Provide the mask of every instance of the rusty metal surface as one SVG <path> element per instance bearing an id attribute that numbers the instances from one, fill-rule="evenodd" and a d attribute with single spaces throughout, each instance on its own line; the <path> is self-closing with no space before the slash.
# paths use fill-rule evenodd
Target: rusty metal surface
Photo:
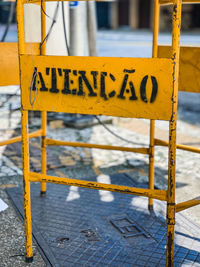
<path id="1" fill-rule="evenodd" d="M 81 188 L 77 189 L 60 185 L 52 184 L 47 184 L 47 194 L 45 198 L 40 198 L 40 185 L 31 185 L 32 200 L 33 234 L 37 241 L 38 245 L 52 266 L 150 266 L 165 266 L 166 258 L 166 229 L 165 214 L 166 206 L 162 203 L 158 201 L 154 202 L 155 212 L 151 213 L 147 210 L 148 200 L 143 198 L 122 194 L 105 192 L 109 194 L 106 199 L 99 191 Z M 175 251 L 174 266 L 200 266 L 200 239 L 198 238 L 200 229 L 178 213 L 176 217 L 175 240 Z M 23 203 L 22 190 L 19 188 L 12 188 L 7 190 L 21 215 L 23 212 Z M 111 176 L 111 182 L 118 183 L 128 186 L 135 186 L 134 182 L 126 175 L 118 174 Z M 137 184 L 137 186 L 145 187 L 145 184 Z M 93 182 L 97 179 L 93 177 Z"/>
<path id="2" fill-rule="evenodd" d="M 20 55 L 22 101 L 22 105 L 25 110 L 34 110 L 88 114 L 143 118 L 170 120 L 172 110 L 171 105 L 172 89 L 173 61 L 170 59 L 131 58 L 89 57 L 38 56 Z M 30 90 L 28 88 L 33 84 L 31 95 L 35 100 L 34 105 L 26 100 L 30 98 Z M 36 79 L 38 79 L 38 84 L 36 87 Z"/>
<path id="3" fill-rule="evenodd" d="M 179 87 L 179 91 L 182 91 L 195 93 L 199 93 L 200 91 L 199 71 L 200 65 L 199 59 L 200 51 L 200 47 L 185 46 L 181 46 L 180 49 L 180 60 Z M 172 50 L 170 46 L 158 46 L 158 57 L 161 58 L 171 58 L 172 54 Z"/>
<path id="4" fill-rule="evenodd" d="M 175 219 L 175 188 L 176 184 L 175 179 L 176 169 L 176 131 L 179 67 L 181 15 L 182 0 L 174 0 L 173 4 L 172 51 L 172 59 L 161 59 L 131 58 L 71 57 L 45 56 L 45 47 L 41 49 L 41 56 L 25 55 L 24 23 L 23 18 L 23 1 L 17 2 L 18 41 L 19 47 L 20 77 L 21 93 L 22 135 L 23 173 L 24 215 L 26 250 L 26 259 L 29 263 L 33 260 L 32 245 L 32 227 L 30 193 L 30 181 L 41 182 L 41 194 L 45 197 L 46 190 L 46 186 L 45 182 L 49 182 L 75 186 L 80 186 L 125 193 L 130 192 L 130 189 L 117 190 L 122 185 L 115 185 L 115 191 L 113 183 L 107 184 L 97 183 L 89 181 L 75 181 L 63 178 L 51 177 L 46 175 L 46 111 L 77 113 L 135 118 L 141 118 L 163 120 L 169 120 L 168 183 L 167 197 L 158 199 L 163 200 L 167 200 L 167 238 L 166 265 L 172 267 L 174 262 L 174 241 Z M 42 155 L 42 175 L 35 177 L 29 170 L 29 149 L 28 126 L 28 110 L 37 110 L 42 111 L 42 130 L 43 130 L 41 147 Z M 154 194 L 147 194 L 141 191 L 147 191 L 147 189 L 137 189 L 137 191 L 133 188 L 134 194 L 146 196 L 150 198 L 155 198 Z M 154 124 L 152 120 L 151 139 L 150 145 L 151 151 L 150 158 L 153 158 L 153 140 Z M 153 183 L 153 172 L 150 170 L 150 179 L 148 191 L 152 191 Z M 131 226 L 126 226 L 126 230 L 133 227 L 132 219 L 126 219 L 130 222 Z M 150 96 L 148 92 L 149 79 L 151 82 Z M 129 77 L 136 73 L 137 75 L 134 81 Z M 150 199 L 148 207 L 152 209 L 153 202 Z M 106 75 L 111 79 L 106 81 Z M 154 162 L 150 160 L 151 168 Z M 156 49 L 154 37 L 154 51 Z M 45 26 L 42 31 L 45 35 Z M 154 0 L 157 5 L 159 0 Z M 129 88 L 126 87 L 129 80 Z M 138 93 L 141 95 L 138 100 Z M 124 95 L 129 94 L 128 98 Z M 45 16 L 43 14 L 42 21 Z M 30 86 L 31 90 L 27 90 Z M 109 92 L 107 88 L 109 85 Z"/>

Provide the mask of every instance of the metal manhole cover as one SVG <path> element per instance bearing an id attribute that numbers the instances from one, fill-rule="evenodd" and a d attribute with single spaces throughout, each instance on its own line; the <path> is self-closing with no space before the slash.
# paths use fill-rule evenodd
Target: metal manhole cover
<path id="1" fill-rule="evenodd" d="M 107 218 L 110 222 L 119 233 L 125 238 L 128 243 L 132 246 L 144 245 L 144 244 L 148 245 L 151 243 L 156 242 L 156 240 L 143 228 L 133 219 L 131 218 L 126 214 L 122 214 L 118 215 L 111 215 L 113 216 Z"/>

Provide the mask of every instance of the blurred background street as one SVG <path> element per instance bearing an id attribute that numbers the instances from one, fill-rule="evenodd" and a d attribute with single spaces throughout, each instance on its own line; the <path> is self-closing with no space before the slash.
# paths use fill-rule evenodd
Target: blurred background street
<path id="1" fill-rule="evenodd" d="M 118 151 L 101 151 L 93 149 L 65 147 L 50 147 L 47 151 L 48 162 L 47 173 L 58 176 L 89 177 L 97 176 L 101 174 L 110 175 L 117 173 L 126 173 L 137 183 L 148 183 L 148 156 Z M 5 189 L 22 185 L 22 178 L 21 143 L 0 147 L 0 197 L 9 207 L 0 213 L 0 266 L 27 266 L 24 262 L 24 238 L 23 225 L 17 216 L 6 193 Z M 69 126 L 69 115 L 57 114 L 49 114 L 47 136 L 54 139 L 122 146 L 134 146 L 131 142 L 135 143 L 135 147 L 143 145 L 148 148 L 149 140 L 149 120 L 116 118 L 105 119 L 107 127 L 113 132 L 121 136 L 124 140 L 119 139 L 108 131 L 93 118 L 82 127 Z M 105 24 L 97 31 L 97 56 L 114 57 L 152 57 L 152 33 L 150 29 L 138 29 L 134 30 L 127 26 L 122 25 L 116 29 L 106 29 Z M 200 94 L 179 92 L 177 143 L 194 146 L 200 148 Z M 200 182 L 200 154 L 177 150 L 176 184 L 177 188 L 175 201 L 179 202 L 199 196 Z M 19 135 L 21 127 L 20 122 L 21 118 L 20 109 L 20 91 L 19 86 L 0 86 L 0 141 Z M 167 189 L 168 149 L 164 147 L 155 147 L 155 186 L 160 189 Z M 191 31 L 186 19 L 185 29 L 181 37 L 181 44 L 189 46 L 200 46 L 200 33 L 199 26 Z M 33 138 L 30 143 L 30 168 L 34 171 L 40 171 L 40 140 Z M 162 121 L 156 121 L 156 137 L 168 141 L 168 122 Z M 200 226 L 200 205 L 182 212 L 191 221 Z M 5 40 L 7 42 L 17 42 L 17 29 L 16 24 L 12 22 Z M 40 128 L 40 118 L 37 112 L 30 112 L 30 129 L 34 130 Z M 159 44 L 171 44 L 171 34 L 164 29 L 159 36 Z M 31 266 L 46 266 L 36 248 L 34 249 L 35 259 Z M 0 28 L 0 39 L 6 26 L 1 23 Z"/>

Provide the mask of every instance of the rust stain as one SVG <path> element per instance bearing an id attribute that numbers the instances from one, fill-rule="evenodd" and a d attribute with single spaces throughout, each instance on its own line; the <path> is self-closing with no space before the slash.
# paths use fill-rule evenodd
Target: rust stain
<path id="1" fill-rule="evenodd" d="M 167 265 L 168 267 L 172 267 L 173 265 L 172 255 L 173 251 L 173 243 L 174 241 L 173 236 L 171 232 L 168 232 L 167 239 Z"/>

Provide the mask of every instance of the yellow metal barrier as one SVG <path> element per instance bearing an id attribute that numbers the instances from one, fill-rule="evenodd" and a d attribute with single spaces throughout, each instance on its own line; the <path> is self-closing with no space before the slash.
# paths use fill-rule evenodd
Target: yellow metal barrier
<path id="1" fill-rule="evenodd" d="M 19 142 L 23 141 L 22 140 L 22 136 L 16 136 L 18 137 L 14 137 L 8 140 L 2 141 L 0 142 L 0 146 L 8 145 L 11 144 Z M 42 130 L 41 129 L 34 132 L 30 133 L 29 132 L 29 136 L 30 140 L 32 138 L 38 137 L 41 137 L 42 133 Z"/>
<path id="2" fill-rule="evenodd" d="M 166 80 L 166 75 L 169 77 L 173 75 L 173 63 L 171 59 L 142 59 L 138 58 L 134 59 L 128 58 L 80 57 L 40 56 L 20 55 L 20 61 L 21 69 L 26 69 L 27 72 L 22 72 L 21 77 L 22 101 L 24 109 L 33 110 L 90 114 L 102 114 L 112 116 L 155 119 L 165 120 L 169 120 L 172 112 L 171 100 L 169 97 L 172 93 L 173 84 L 172 79 Z M 37 96 L 33 108 L 29 100 L 29 91 L 24 89 L 30 87 L 30 82 L 34 74 L 36 68 L 39 75 L 38 79 L 41 84 L 38 88 L 37 93 L 34 85 L 32 94 Z M 162 86 L 162 91 L 158 91 L 158 85 Z M 71 81 L 73 81 L 73 85 L 69 86 Z M 99 88 L 95 88 L 95 83 Z M 95 76 L 96 81 L 93 80 Z"/>
<path id="3" fill-rule="evenodd" d="M 18 0 L 17 5 L 18 39 L 19 49 L 20 69 L 22 129 L 23 173 L 24 212 L 26 251 L 26 261 L 31 262 L 33 258 L 32 243 L 31 209 L 30 196 L 30 182 L 41 182 L 41 195 L 45 196 L 47 182 L 84 187 L 94 189 L 118 192 L 149 197 L 149 208 L 153 207 L 153 198 L 167 202 L 167 237 L 166 262 L 167 266 L 173 266 L 174 247 L 175 203 L 175 178 L 176 144 L 177 99 L 178 87 L 179 65 L 179 47 L 182 0 L 174 0 L 173 21 L 172 44 L 172 55 L 170 59 L 162 58 L 157 58 L 157 49 L 159 0 L 155 0 L 153 59 L 123 58 L 58 57 L 52 56 L 45 56 L 46 52 L 45 42 L 41 48 L 40 55 L 27 55 L 25 48 L 23 12 L 23 4 L 41 2 L 38 0 Z M 150 164 L 149 173 L 150 180 L 149 189 L 138 188 L 109 184 L 98 183 L 69 178 L 62 178 L 46 175 L 46 145 L 59 145 L 74 146 L 130 151 L 149 155 Z M 46 138 L 46 111 L 107 115 L 151 119 L 150 148 L 124 148 L 92 144 L 65 142 Z M 153 183 L 154 137 L 154 120 L 169 120 L 169 135 L 168 190 L 155 190 Z M 42 112 L 41 142 L 42 160 L 42 174 L 30 172 L 29 167 L 29 143 L 28 122 L 28 110 L 38 110 Z M 45 40 L 45 16 L 42 12 L 42 40 Z M 42 4 L 45 11 L 45 0 Z"/>
<path id="4" fill-rule="evenodd" d="M 159 4 L 162 5 L 168 5 L 175 4 L 176 1 L 174 0 L 159 0 Z M 199 0 L 182 0 L 182 3 L 186 4 L 190 4 L 199 3 Z"/>
<path id="5" fill-rule="evenodd" d="M 0 45 L 0 86 L 17 85 L 19 84 L 19 69 L 18 50 L 18 46 L 17 42 L 13 43 L 7 43 L 1 42 Z M 39 54 L 39 43 L 26 43 L 25 46 L 25 50 L 27 54 L 31 54 L 35 55 Z M 22 137 L 21 136 L 17 136 L 8 140 L 0 141 L 0 146 L 2 146 L 18 142 L 21 142 Z M 38 137 L 42 136 L 41 135 L 41 130 L 40 130 L 33 133 L 29 134 L 29 138 Z"/>
<path id="6" fill-rule="evenodd" d="M 179 83 L 179 91 L 191 92 L 196 93 L 200 93 L 200 74 L 199 76 L 200 70 L 200 64 L 199 60 L 200 56 L 200 47 L 191 47 L 181 46 L 180 49 L 180 62 Z M 172 49 L 171 46 L 158 46 L 158 57 L 161 58 L 171 58 Z"/>
<path id="7" fill-rule="evenodd" d="M 180 47 L 179 72 L 179 77 L 178 90 L 187 92 L 200 93 L 200 66 L 199 62 L 200 52 L 200 47 L 189 47 L 183 46 Z M 154 34 L 153 49 L 154 53 L 160 58 L 172 58 L 174 54 L 173 53 L 173 46 L 158 46 L 159 21 L 159 16 L 160 6 L 162 5 L 175 4 L 175 1 L 169 0 L 155 0 L 156 4 L 156 8 L 154 14 Z M 186 209 L 194 206 L 200 204 L 199 197 L 194 199 L 183 202 L 176 205 L 176 213 Z M 151 131 L 152 135 L 151 137 L 153 146 L 151 150 L 154 150 L 154 146 L 169 146 L 169 142 L 154 138 L 154 123 L 151 127 Z M 178 144 L 177 143 L 175 148 L 188 151 L 195 153 L 200 153 L 200 148 L 195 148 L 195 147 Z M 200 3 L 200 0 L 183 0 L 182 3 Z M 150 183 L 152 186 L 154 177 L 153 172 L 149 175 Z M 153 169 L 153 158 L 150 162 L 150 169 Z"/>
<path id="8" fill-rule="evenodd" d="M 0 42 L 0 86 L 17 85 L 19 85 L 19 71 L 18 52 L 17 43 L 8 43 Z M 29 54 L 33 54 L 35 55 L 39 53 L 39 43 L 35 43 L 29 44 L 27 42 L 25 49 L 26 53 Z"/>

